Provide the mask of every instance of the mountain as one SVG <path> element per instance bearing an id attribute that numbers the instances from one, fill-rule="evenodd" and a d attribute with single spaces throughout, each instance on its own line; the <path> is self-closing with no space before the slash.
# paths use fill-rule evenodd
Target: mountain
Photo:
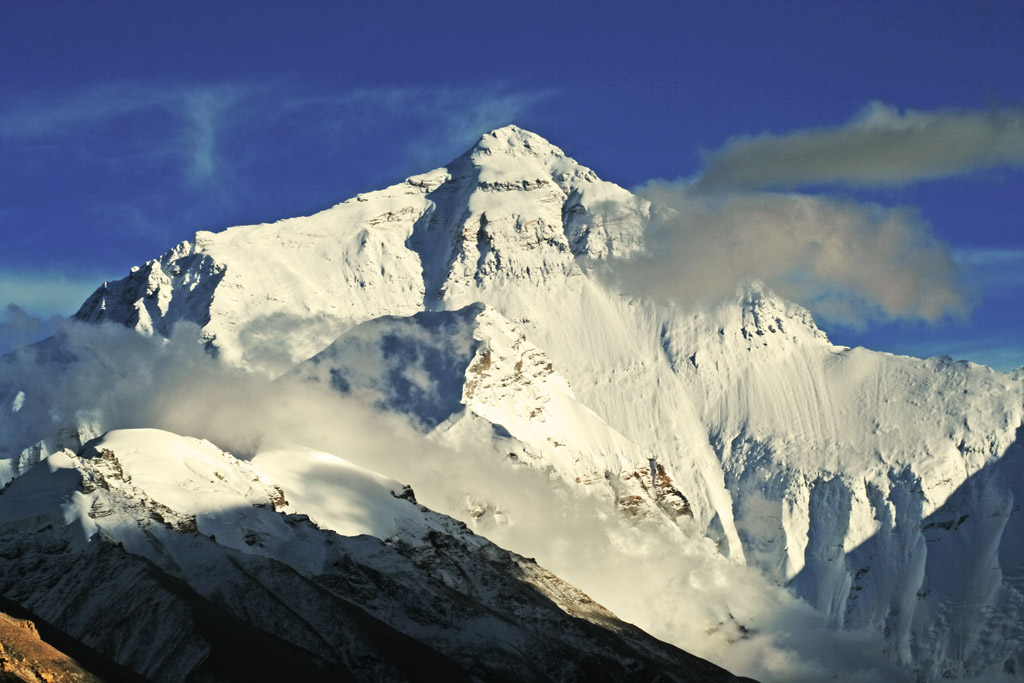
<path id="1" fill-rule="evenodd" d="M 229 373 L 266 379 L 267 388 L 228 399 L 243 405 L 278 394 L 291 422 L 269 420 L 238 453 L 259 471 L 287 423 L 287 439 L 325 450 L 414 485 L 418 499 L 516 552 L 533 556 L 621 616 L 663 639 L 744 673 L 775 681 L 840 676 L 927 680 L 1009 675 L 1021 666 L 1024 540 L 1014 500 L 1022 493 L 1018 467 L 1024 400 L 1023 376 L 941 358 L 922 360 L 833 345 L 808 312 L 753 281 L 740 287 L 731 303 L 685 311 L 622 295 L 602 274 L 608 264 L 642 255 L 649 204 L 574 161 L 541 137 L 511 125 L 488 134 L 449 165 L 306 217 L 197 235 L 95 292 L 75 316 L 81 323 L 116 323 L 156 340 L 195 341 Z M 3 501 L 42 467 L 80 472 L 92 440 L 116 426 L 156 426 L 119 413 L 105 383 L 95 380 L 84 406 L 43 389 L 21 368 L 0 391 L 6 410 Z M 129 376 L 98 351 L 107 332 L 81 333 L 74 352 L 57 340 L 33 350 L 33 364 L 45 363 L 68 386 L 77 386 L 75 364 L 106 362 L 121 383 L 149 381 L 145 364 Z M 384 455 L 363 444 L 359 425 L 343 421 L 329 436 L 328 398 L 414 425 L 412 440 Z M 222 566 L 288 559 L 198 528 Z M 352 515 L 338 517 L 318 506 L 332 495 L 318 486 L 304 510 L 326 532 L 346 534 Z M 260 472 L 293 499 L 317 477 L 296 466 Z M 178 550 L 145 551 L 121 541 L 126 552 L 180 581 L 189 564 L 158 562 Z M 211 589 L 183 579 L 203 599 L 237 590 L 243 579 L 225 569 L 226 587 Z M 222 426 L 205 422 L 187 432 L 216 440 Z M 371 525 L 357 531 L 387 541 L 396 530 Z M 276 521 L 260 531 L 267 539 L 290 538 Z M 444 536 L 473 547 L 449 521 Z M 199 516 L 189 492 L 179 514 Z M 132 399 L 148 406 L 158 384 Z M 142 518 L 146 504 L 134 502 L 128 517 Z"/>
<path id="2" fill-rule="evenodd" d="M 408 315 L 422 309 L 459 307 L 477 300 L 475 291 L 481 287 L 504 289 L 509 296 L 525 297 L 522 286 L 546 291 L 581 280 L 577 256 L 627 255 L 639 247 L 647 205 L 618 186 L 603 181 L 539 137 L 510 126 L 487 135 L 468 153 L 447 166 L 381 191 L 363 194 L 313 216 L 227 230 L 218 234 L 204 232 L 132 272 L 125 280 L 105 284 L 87 300 L 75 317 L 86 322 L 115 321 L 143 332 L 167 334 L 176 323 L 187 320 L 202 327 L 202 339 L 228 362 L 259 370 L 279 372 L 315 354 L 353 324 L 385 315 Z"/>

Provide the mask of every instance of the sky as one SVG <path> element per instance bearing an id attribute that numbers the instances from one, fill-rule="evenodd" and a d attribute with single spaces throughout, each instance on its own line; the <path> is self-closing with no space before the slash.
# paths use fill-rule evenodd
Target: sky
<path id="1" fill-rule="evenodd" d="M 93 289 L 201 231 L 309 214 L 448 162 L 490 129 L 512 123 L 540 134 L 608 180 L 665 203 L 675 212 L 658 224 L 668 246 L 660 272 L 680 283 L 699 265 L 716 265 L 727 244 L 747 245 L 725 260 L 810 308 L 834 342 L 926 357 L 944 354 L 1008 369 L 1024 365 L 1024 79 L 1024 2 L 645 2 L 520 2 L 509 4 L 466 2 L 59 2 L 6 0 L 0 11 L 0 351 L 42 336 L 77 308 Z M 665 297 L 690 298 L 695 292 L 676 288 Z"/>

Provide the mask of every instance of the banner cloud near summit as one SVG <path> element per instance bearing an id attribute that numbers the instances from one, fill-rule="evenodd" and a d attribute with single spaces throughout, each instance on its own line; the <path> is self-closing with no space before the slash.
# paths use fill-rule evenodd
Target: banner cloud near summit
<path id="1" fill-rule="evenodd" d="M 1024 168 L 1024 109 L 905 111 L 873 101 L 845 125 L 799 130 L 782 135 L 735 136 L 718 150 L 704 154 L 705 169 L 698 176 L 670 181 L 652 181 L 634 191 L 654 203 L 645 259 L 612 265 L 614 276 L 626 290 L 686 306 L 729 299 L 746 280 L 758 279 L 785 297 L 798 301 L 830 321 L 858 327 L 871 320 L 917 319 L 931 322 L 968 315 L 972 305 L 949 246 L 935 236 L 929 223 L 913 206 L 890 207 L 853 198 L 847 189 L 842 196 L 799 192 L 800 188 L 836 185 L 857 188 L 895 187 L 998 167 Z"/>
<path id="2" fill-rule="evenodd" d="M 709 195 L 694 193 L 680 183 L 653 182 L 637 191 L 656 206 L 647 235 L 646 257 L 614 264 L 615 277 L 626 290 L 687 306 L 723 301 L 735 295 L 736 287 L 749 280 L 760 280 L 783 296 L 798 301 L 833 321 L 857 327 L 872 319 L 914 318 L 935 321 L 945 316 L 965 314 L 968 308 L 949 249 L 933 236 L 928 225 L 909 207 L 891 209 L 877 205 L 794 193 L 733 193 Z"/>

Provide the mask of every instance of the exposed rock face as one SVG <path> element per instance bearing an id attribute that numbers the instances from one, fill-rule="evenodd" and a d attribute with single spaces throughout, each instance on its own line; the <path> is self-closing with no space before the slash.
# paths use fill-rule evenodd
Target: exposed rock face
<path id="1" fill-rule="evenodd" d="M 686 497 L 675 488 L 663 465 L 655 463 L 655 475 L 651 475 L 651 454 L 621 434 L 581 403 L 544 353 L 530 342 L 522 331 L 489 306 L 473 304 L 455 311 L 422 312 L 405 318 L 386 317 L 358 325 L 291 373 L 294 377 L 316 382 L 384 408 L 404 413 L 421 422 L 442 443 L 461 444 L 477 422 L 488 423 L 496 448 L 519 464 L 550 472 L 582 495 L 601 495 L 610 502 L 617 500 L 630 516 L 671 522 L 684 514 L 692 517 Z"/>
<path id="2" fill-rule="evenodd" d="M 100 683 L 101 679 L 86 670 L 70 657 L 52 646 L 42 639 L 33 621 L 25 619 L 18 619 L 0 611 L 0 681 L 7 683 L 35 683 L 40 680 L 49 683 Z"/>

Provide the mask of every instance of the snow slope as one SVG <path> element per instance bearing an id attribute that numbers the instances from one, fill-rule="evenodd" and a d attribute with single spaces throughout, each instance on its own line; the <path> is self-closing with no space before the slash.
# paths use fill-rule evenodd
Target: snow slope
<path id="1" fill-rule="evenodd" d="M 174 324 L 185 320 L 202 326 L 202 338 L 229 362 L 278 373 L 319 351 L 348 326 L 383 315 L 407 315 L 469 289 L 477 270 L 496 280 L 539 280 L 557 285 L 562 279 L 580 274 L 572 255 L 626 254 L 638 247 L 645 204 L 617 186 L 604 182 L 539 137 L 511 126 L 487 135 L 470 152 L 446 166 L 381 191 L 363 194 L 316 215 L 269 224 L 232 228 L 220 233 L 201 232 L 118 282 L 105 284 L 84 303 L 76 318 L 92 322 L 112 320 L 147 333 L 168 334 Z"/>
<path id="2" fill-rule="evenodd" d="M 559 375 L 542 351 L 529 342 L 522 332 L 493 309 L 479 303 L 454 311 L 422 312 L 406 318 L 385 317 L 356 326 L 316 356 L 298 366 L 291 376 L 325 385 L 383 409 L 405 413 L 422 423 L 440 443 L 455 447 L 491 440 L 493 449 L 517 464 L 544 470 L 582 496 L 596 496 L 638 518 L 658 518 L 669 524 L 690 514 L 688 501 L 649 453 L 619 433 L 577 399 L 567 381 Z M 479 437 L 480 426 L 489 437 Z M 471 499 L 470 508 L 480 505 Z"/>
<path id="3" fill-rule="evenodd" d="M 498 548 L 459 523 L 421 507 L 404 487 L 328 454 L 278 447 L 261 452 L 248 464 L 203 441 L 155 430 L 117 430 L 89 443 L 79 455 L 67 450 L 53 455 L 13 481 L 0 495 L 0 552 L 6 559 L 0 590 L 70 634 L 152 680 L 252 680 L 280 674 L 307 680 L 622 680 L 626 678 L 714 681 L 736 680 L 725 671 L 656 640 L 624 622 L 531 561 Z M 295 496 L 266 480 L 267 472 L 294 486 Z M 379 536 L 338 534 L 374 530 Z"/>
<path id="4" fill-rule="evenodd" d="M 202 234 L 95 292 L 76 315 L 80 321 L 121 323 L 144 333 L 166 336 L 188 329 L 225 363 L 270 375 L 304 376 L 375 406 L 411 415 L 436 440 L 455 447 L 479 448 L 541 469 L 580 494 L 605 501 L 610 514 L 642 509 L 641 520 L 669 530 L 679 548 L 704 535 L 721 558 L 753 567 L 809 602 L 837 629 L 863 628 L 884 635 L 891 659 L 924 678 L 994 675 L 1017 667 L 1022 645 L 1014 624 L 1021 621 L 1014 494 L 1016 479 L 1002 475 L 1001 462 L 1010 461 L 1024 416 L 1023 378 L 941 358 L 921 360 L 832 345 L 807 312 L 751 282 L 730 303 L 706 310 L 683 311 L 625 297 L 595 275 L 607 259 L 628 258 L 641 251 L 648 204 L 596 175 L 538 136 L 512 126 L 493 131 L 448 166 L 355 198 L 313 216 Z M 13 477 L 59 444 L 24 453 L 45 434 L 12 448 L 4 476 Z M 470 523 L 494 501 L 471 500 L 459 514 Z M 31 390 L 15 385 L 3 399 L 13 407 L 24 389 L 26 413 L 32 402 Z M 982 559 L 967 568 L 949 559 L 961 553 Z M 616 595 L 596 596 L 616 608 Z M 629 612 L 643 626 L 644 612 Z"/>

